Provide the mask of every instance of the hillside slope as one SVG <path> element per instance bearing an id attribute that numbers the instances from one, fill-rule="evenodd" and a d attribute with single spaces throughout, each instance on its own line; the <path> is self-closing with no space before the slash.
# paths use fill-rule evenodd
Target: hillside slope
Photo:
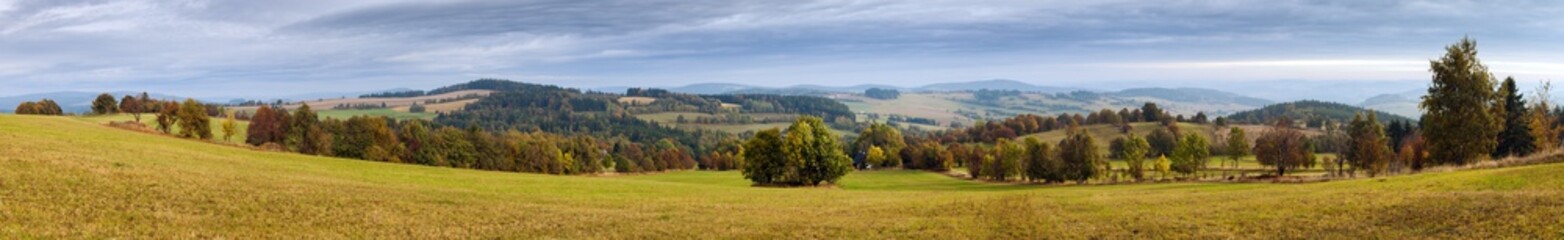
<path id="1" fill-rule="evenodd" d="M 113 129 L 77 118 L 0 115 L 0 211 L 0 236 L 24 238 L 684 238 L 1141 238 L 1149 236 L 1171 238 L 1548 238 L 1564 236 L 1564 164 L 1309 184 L 1157 184 L 1078 187 L 1047 187 L 984 184 L 948 178 L 931 173 L 887 171 L 848 174 L 839 188 L 787 189 L 749 187 L 735 172 L 681 172 L 628 177 L 554 176 L 462 170 L 263 152 Z"/>
<path id="2" fill-rule="evenodd" d="M 1371 110 L 1339 103 L 1310 100 L 1274 104 L 1262 108 L 1240 112 L 1227 116 L 1230 121 L 1261 124 L 1271 122 L 1280 117 L 1286 117 L 1294 121 L 1306 122 L 1312 127 L 1324 122 L 1339 123 L 1349 123 L 1355 115 L 1368 111 L 1372 111 L 1381 122 L 1387 123 L 1392 121 L 1415 122 L 1415 120 L 1406 117 L 1377 110 Z"/>

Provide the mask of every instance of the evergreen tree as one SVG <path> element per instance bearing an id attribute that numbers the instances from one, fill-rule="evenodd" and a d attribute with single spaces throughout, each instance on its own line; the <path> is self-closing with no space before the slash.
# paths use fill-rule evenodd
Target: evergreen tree
<path id="1" fill-rule="evenodd" d="M 1494 78 L 1477 57 L 1476 42 L 1468 38 L 1463 38 L 1460 42 L 1446 47 L 1447 53 L 1441 59 L 1430 61 L 1430 69 L 1433 74 L 1433 81 L 1419 106 L 1425 111 L 1421 123 L 1421 131 L 1428 145 L 1430 158 L 1438 163 L 1449 164 L 1466 164 L 1492 153 L 1497 144 L 1496 138 L 1503 128 L 1502 110 L 1496 98 Z"/>
<path id="2" fill-rule="evenodd" d="M 1513 77 L 1509 77 L 1503 81 L 1499 90 L 1499 96 L 1502 101 L 1503 117 L 1503 130 L 1499 133 L 1497 146 L 1491 156 L 1497 158 L 1528 155 L 1536 150 L 1535 141 L 1528 119 L 1528 108 L 1525 100 L 1517 88 Z"/>

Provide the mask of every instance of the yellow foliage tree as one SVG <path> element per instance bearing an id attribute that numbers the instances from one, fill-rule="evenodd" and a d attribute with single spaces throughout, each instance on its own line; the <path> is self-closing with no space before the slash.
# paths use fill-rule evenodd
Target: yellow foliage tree
<path id="1" fill-rule="evenodd" d="M 1171 168 L 1171 161 L 1164 155 L 1158 158 L 1155 163 L 1155 170 L 1159 173 L 1165 178 L 1166 176 L 1170 174 Z"/>
<path id="2" fill-rule="evenodd" d="M 224 136 L 224 141 L 230 141 L 231 137 L 236 134 L 237 128 L 237 123 L 234 115 L 231 111 L 226 113 L 226 117 L 221 126 Z"/>
<path id="3" fill-rule="evenodd" d="M 868 152 L 865 157 L 865 161 L 869 166 L 874 167 L 883 166 L 885 165 L 886 157 L 885 153 L 883 149 L 877 146 L 874 146 L 869 148 Z"/>
<path id="4" fill-rule="evenodd" d="M 1547 81 L 1542 81 L 1533 96 L 1531 109 L 1528 113 L 1528 121 L 1531 133 L 1534 139 L 1534 144 L 1538 152 L 1544 152 L 1552 150 L 1560 146 L 1559 139 L 1561 129 L 1556 126 L 1557 119 L 1549 113 L 1552 109 L 1549 93 L 1552 91 L 1551 82 Z"/>

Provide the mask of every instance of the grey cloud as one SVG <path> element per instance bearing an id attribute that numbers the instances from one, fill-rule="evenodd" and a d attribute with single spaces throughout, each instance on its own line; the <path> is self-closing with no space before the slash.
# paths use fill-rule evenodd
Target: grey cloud
<path id="1" fill-rule="evenodd" d="M 155 87 L 177 94 L 223 86 L 274 86 L 265 91 L 290 92 L 374 82 L 399 87 L 430 87 L 477 77 L 515 77 L 569 84 L 662 86 L 704 81 L 754 81 L 816 83 L 928 82 L 995 78 L 1090 82 L 1108 80 L 1200 79 L 1199 73 L 1159 70 L 1078 67 L 1086 63 L 1228 61 L 1283 59 L 1418 59 L 1463 35 L 1477 36 L 1491 52 L 1526 52 L 1520 60 L 1545 62 L 1564 49 L 1553 41 L 1564 34 L 1561 4 L 1549 1 L 1068 1 L 1041 0 L 950 1 L 940 0 L 775 1 L 753 0 L 683 1 L 663 0 L 377 1 L 276 0 L 272 1 L 20 1 L 0 15 L 0 37 L 0 85 L 24 87 L 0 90 L 0 95 L 103 86 Z M 1292 78 L 1286 73 L 1254 72 L 1222 76 Z M 1382 80 L 1388 76 L 1416 76 L 1381 72 L 1357 75 Z M 250 94 L 256 91 L 199 91 L 211 94 Z"/>

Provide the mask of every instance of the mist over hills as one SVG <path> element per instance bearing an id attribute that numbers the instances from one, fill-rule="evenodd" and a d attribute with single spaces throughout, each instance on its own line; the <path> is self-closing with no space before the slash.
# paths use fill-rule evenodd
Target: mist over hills
<path id="1" fill-rule="evenodd" d="M 997 79 L 965 82 L 939 83 L 920 86 L 904 87 L 880 84 L 865 84 L 846 86 L 801 85 L 785 87 L 768 87 L 731 83 L 704 83 L 666 88 L 670 91 L 697 94 L 722 94 L 729 93 L 807 95 L 823 95 L 843 93 L 860 93 L 871 88 L 894 89 L 906 92 L 936 92 L 989 90 L 1013 90 L 1051 94 L 1081 91 L 1095 92 L 1106 96 L 1126 98 L 1147 97 L 1182 102 L 1247 105 L 1259 107 L 1281 102 L 1312 100 L 1343 103 L 1414 118 L 1421 114 L 1416 104 L 1427 84 L 1423 81 L 1320 81 L 1298 80 L 1146 82 L 1124 82 L 1087 86 L 1080 84 L 1064 84 L 1056 86 L 1039 85 L 1018 80 Z M 623 92 L 626 87 L 614 88 L 597 88 L 593 90 L 609 92 Z"/>
<path id="2" fill-rule="evenodd" d="M 708 95 L 727 94 L 769 94 L 826 96 L 836 94 L 858 94 L 872 88 L 891 89 L 914 93 L 923 92 L 953 92 L 985 90 L 1012 90 L 1048 94 L 1070 93 L 1083 91 L 1120 99 L 1153 101 L 1162 100 L 1185 104 L 1209 104 L 1229 106 L 1249 106 L 1257 108 L 1276 103 L 1301 100 L 1314 100 L 1343 103 L 1415 118 L 1421 114 L 1416 104 L 1427 84 L 1421 81 L 1296 81 L 1292 80 L 1219 82 L 1108 83 L 1089 86 L 1078 84 L 1044 85 L 1018 80 L 994 79 L 976 81 L 940 83 L 917 86 L 898 86 L 883 84 L 862 84 L 845 86 L 801 85 L 782 87 L 768 87 L 735 83 L 702 83 L 663 88 L 673 92 Z M 100 93 L 72 91 L 29 94 L 0 98 L 0 111 L 11 111 L 18 103 L 46 98 L 57 100 L 67 112 L 83 112 L 90 108 L 90 100 Z M 266 101 L 293 101 L 344 98 L 353 98 L 366 93 L 408 91 L 408 88 L 392 88 L 378 91 L 351 91 L 304 93 L 270 97 L 217 97 L 198 99 L 206 102 L 225 103 L 251 99 Z M 616 86 L 608 87 L 584 88 L 591 91 L 622 94 L 628 89 L 645 87 Z M 165 94 L 153 94 L 154 98 L 180 99 L 184 97 Z M 137 93 L 127 92 L 113 92 L 117 96 Z M 1100 87 L 1123 87 L 1117 89 Z"/>

